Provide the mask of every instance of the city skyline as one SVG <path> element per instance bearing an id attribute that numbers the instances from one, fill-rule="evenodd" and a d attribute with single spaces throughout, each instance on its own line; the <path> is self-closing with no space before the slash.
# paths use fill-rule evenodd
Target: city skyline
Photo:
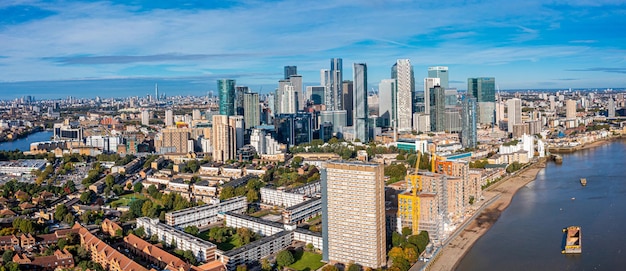
<path id="1" fill-rule="evenodd" d="M 33 1 L 0 3 L 0 37 L 7 42 L 0 44 L 0 66 L 5 68 L 0 78 L 1 99 L 30 95 L 45 98 L 58 98 L 57 93 L 66 91 L 91 96 L 92 92 L 108 98 L 120 93 L 152 94 L 155 82 L 159 84 L 159 92 L 175 95 L 204 95 L 211 90 L 216 94 L 215 79 L 231 78 L 257 92 L 267 93 L 276 87 L 276 81 L 284 76 L 284 66 L 297 66 L 305 86 L 316 85 L 320 69 L 328 68 L 328 58 L 342 58 L 346 64 L 367 63 L 369 86 L 377 86 L 381 79 L 389 79 L 388 68 L 398 59 L 410 59 L 415 71 L 416 82 L 421 82 L 429 66 L 449 66 L 450 86 L 463 90 L 468 77 L 497 77 L 499 89 L 570 88 L 619 88 L 625 86 L 622 74 L 626 73 L 623 39 L 620 35 L 625 5 L 614 1 L 581 1 L 545 4 L 540 1 L 527 1 L 523 3 L 507 3 L 484 1 L 465 4 L 453 1 L 443 6 L 402 1 L 365 3 L 355 2 L 319 2 L 304 9 L 297 1 L 250 2 L 246 1 L 200 1 L 181 6 L 165 1 L 140 1 L 131 6 L 124 1 L 102 2 L 42 2 Z M 498 13 L 492 13 L 494 5 L 498 7 Z M 438 18 L 428 14 L 445 14 Z"/>

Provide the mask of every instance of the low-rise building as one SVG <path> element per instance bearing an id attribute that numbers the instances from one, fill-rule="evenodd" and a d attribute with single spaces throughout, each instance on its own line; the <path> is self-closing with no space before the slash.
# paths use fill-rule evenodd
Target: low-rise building
<path id="1" fill-rule="evenodd" d="M 73 269 L 75 264 L 71 253 L 64 249 L 65 250 L 56 250 L 53 255 L 46 256 L 30 257 L 23 254 L 18 253 L 14 255 L 12 261 L 19 264 L 22 270 L 35 270 L 50 271 L 64 269 Z"/>
<path id="2" fill-rule="evenodd" d="M 245 197 L 237 197 L 212 204 L 207 204 L 172 212 L 166 213 L 165 218 L 168 225 L 180 228 L 183 228 L 187 226 L 193 226 L 202 227 L 219 220 L 218 214 L 222 212 L 230 212 L 243 213 L 247 208 L 247 202 Z"/>

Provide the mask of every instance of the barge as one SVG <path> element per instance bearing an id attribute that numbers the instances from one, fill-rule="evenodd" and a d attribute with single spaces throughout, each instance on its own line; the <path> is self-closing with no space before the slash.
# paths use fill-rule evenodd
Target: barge
<path id="1" fill-rule="evenodd" d="M 578 254 L 582 253 L 581 240 L 581 230 L 580 226 L 570 226 L 562 230 L 565 234 L 565 242 L 564 247 L 562 251 L 563 254 Z"/>

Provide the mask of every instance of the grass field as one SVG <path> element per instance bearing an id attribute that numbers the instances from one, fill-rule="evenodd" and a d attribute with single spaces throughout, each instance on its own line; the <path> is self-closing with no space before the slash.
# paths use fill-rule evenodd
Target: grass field
<path id="1" fill-rule="evenodd" d="M 296 261 L 288 267 L 298 270 L 303 271 L 311 271 L 319 269 L 325 264 L 321 262 L 322 258 L 322 255 L 306 251 L 295 251 L 294 254 L 294 258 Z"/>
<path id="2" fill-rule="evenodd" d="M 120 196 L 119 199 L 115 200 L 116 201 L 111 202 L 111 206 L 129 206 L 129 205 L 132 200 L 136 200 L 140 199 L 145 200 L 146 198 L 145 196 L 141 194 L 134 193 L 132 194 L 128 194 Z"/>
<path id="3" fill-rule="evenodd" d="M 227 251 L 231 250 L 240 246 L 238 241 L 237 240 L 234 236 L 229 238 L 224 242 L 219 243 L 214 241 L 209 240 L 209 239 L 208 235 L 209 231 L 205 231 L 203 232 L 198 234 L 198 237 L 204 240 L 209 241 L 217 246 L 217 248 L 223 251 Z"/>

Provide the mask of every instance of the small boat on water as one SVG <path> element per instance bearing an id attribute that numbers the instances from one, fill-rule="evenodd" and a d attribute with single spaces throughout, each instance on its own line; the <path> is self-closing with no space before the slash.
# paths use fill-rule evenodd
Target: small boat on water
<path id="1" fill-rule="evenodd" d="M 573 254 L 582 253 L 581 240 L 581 230 L 580 226 L 570 226 L 562 230 L 565 234 L 565 242 L 564 247 L 561 254 Z"/>
<path id="2" fill-rule="evenodd" d="M 582 186 L 586 186 L 587 182 L 586 178 L 582 178 L 581 177 L 580 182 Z"/>

